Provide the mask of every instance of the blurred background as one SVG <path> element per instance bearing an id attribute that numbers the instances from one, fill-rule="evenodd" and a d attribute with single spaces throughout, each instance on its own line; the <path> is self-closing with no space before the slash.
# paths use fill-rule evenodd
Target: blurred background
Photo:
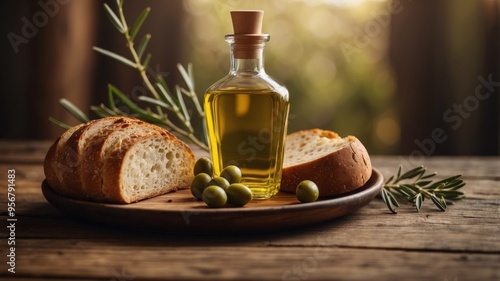
<path id="1" fill-rule="evenodd" d="M 124 11 L 130 25 L 145 7 L 151 7 L 150 14 L 137 38 L 152 33 L 148 49 L 152 56 L 148 74 L 163 76 L 171 88 L 183 82 L 176 65 L 192 63 L 198 97 L 202 99 L 205 89 L 228 73 L 229 65 L 229 50 L 223 35 L 233 32 L 229 12 L 235 9 L 260 9 L 265 10 L 263 32 L 272 36 L 265 50 L 266 72 L 286 85 L 290 93 L 291 106 L 289 132 L 312 128 L 333 130 L 341 135 L 356 135 L 372 154 L 455 155 L 500 155 L 500 23 L 500 4 L 498 0 L 457 1 L 453 0 L 229 0 L 157 0 L 137 1 L 125 0 Z M 58 100 L 65 97 L 92 117 L 89 106 L 107 102 L 107 83 L 113 83 L 134 100 L 147 93 L 137 71 L 92 50 L 92 46 L 99 46 L 129 57 L 123 36 L 111 25 L 103 10 L 103 1 L 115 8 L 115 1 L 81 0 L 0 0 L 0 54 L 3 62 L 0 79 L 0 139 L 54 139 L 64 131 L 47 119 L 51 116 L 72 125 L 79 123 L 59 105 Z"/>

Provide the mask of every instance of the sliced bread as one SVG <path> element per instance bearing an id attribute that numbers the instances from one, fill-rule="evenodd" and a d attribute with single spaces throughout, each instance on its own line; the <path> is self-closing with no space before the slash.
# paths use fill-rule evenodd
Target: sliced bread
<path id="1" fill-rule="evenodd" d="M 329 131 L 317 129 L 313 129 L 295 132 L 287 136 L 285 148 L 284 161 L 280 190 L 291 192 L 295 192 L 297 185 L 304 180 L 310 180 L 316 183 L 319 189 L 319 196 L 330 196 L 348 192 L 356 189 L 364 185 L 371 176 L 372 168 L 369 154 L 363 145 L 357 138 L 350 136 L 343 138 L 339 137 L 336 133 Z"/>
<path id="2" fill-rule="evenodd" d="M 133 118 L 123 117 L 107 117 L 76 126 L 72 128 L 59 137 L 49 150 L 45 158 L 44 167 L 47 182 L 56 192 L 62 195 L 74 198 L 102 202 L 130 203 L 182 188 L 187 188 L 193 177 L 194 156 L 189 147 L 165 129 Z"/>

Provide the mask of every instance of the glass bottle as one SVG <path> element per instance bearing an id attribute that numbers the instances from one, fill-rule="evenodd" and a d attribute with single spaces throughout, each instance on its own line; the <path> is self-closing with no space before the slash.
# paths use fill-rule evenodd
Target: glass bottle
<path id="1" fill-rule="evenodd" d="M 263 54 L 265 43 L 269 41 L 269 35 L 261 33 L 263 11 L 231 11 L 234 33 L 224 36 L 230 47 L 230 70 L 227 76 L 217 82 L 206 90 L 204 101 L 209 139 L 209 144 L 215 173 L 219 175 L 223 168 L 229 165 L 236 165 L 242 170 L 242 183 L 246 185 L 252 190 L 254 199 L 268 199 L 278 193 L 281 179 L 285 139 L 288 125 L 289 101 L 288 90 L 282 85 L 266 74 L 264 67 L 264 58 Z"/>

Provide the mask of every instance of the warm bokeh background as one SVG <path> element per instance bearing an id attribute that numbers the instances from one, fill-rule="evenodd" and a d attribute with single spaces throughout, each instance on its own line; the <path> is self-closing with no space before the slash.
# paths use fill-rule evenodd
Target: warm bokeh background
<path id="1" fill-rule="evenodd" d="M 153 36 L 148 49 L 153 54 L 150 73 L 164 75 L 171 86 L 182 82 L 176 68 L 176 63 L 193 64 L 197 93 L 201 99 L 206 88 L 226 74 L 229 66 L 227 45 L 223 35 L 232 32 L 229 11 L 235 9 L 261 9 L 265 11 L 263 31 L 272 35 L 266 50 L 266 70 L 270 75 L 284 83 L 289 89 L 292 102 L 289 132 L 315 127 L 358 136 L 372 154 L 453 155 L 500 155 L 500 98 L 500 3 L 496 0 L 457 1 L 453 0 L 272 0 L 235 0 L 221 1 L 203 0 L 135 1 L 125 0 L 125 12 L 130 23 L 149 5 L 152 10 L 138 37 L 148 32 Z M 102 0 L 0 0 L 0 52 L 3 64 L 0 79 L 0 138 L 25 139 L 54 139 L 63 131 L 48 121 L 49 115 L 71 124 L 78 123 L 58 105 L 58 99 L 66 97 L 88 113 L 90 105 L 106 102 L 106 84 L 113 83 L 133 98 L 146 92 L 136 71 L 91 50 L 92 46 L 99 46 L 128 56 L 122 36 L 110 24 L 102 10 Z M 113 7 L 115 1 L 105 1 Z"/>

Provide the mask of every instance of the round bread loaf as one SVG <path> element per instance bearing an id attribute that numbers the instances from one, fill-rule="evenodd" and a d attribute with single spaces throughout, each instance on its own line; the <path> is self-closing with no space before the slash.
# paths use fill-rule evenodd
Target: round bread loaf
<path id="1" fill-rule="evenodd" d="M 336 133 L 329 131 L 317 129 L 312 129 L 295 132 L 287 136 L 285 148 L 284 161 L 280 190 L 286 191 L 294 193 L 299 183 L 304 180 L 310 180 L 316 183 L 319 189 L 319 196 L 330 196 L 349 192 L 362 186 L 368 181 L 371 176 L 372 170 L 371 162 L 367 151 L 363 145 L 357 138 L 350 136 L 343 138 L 339 137 Z"/>

